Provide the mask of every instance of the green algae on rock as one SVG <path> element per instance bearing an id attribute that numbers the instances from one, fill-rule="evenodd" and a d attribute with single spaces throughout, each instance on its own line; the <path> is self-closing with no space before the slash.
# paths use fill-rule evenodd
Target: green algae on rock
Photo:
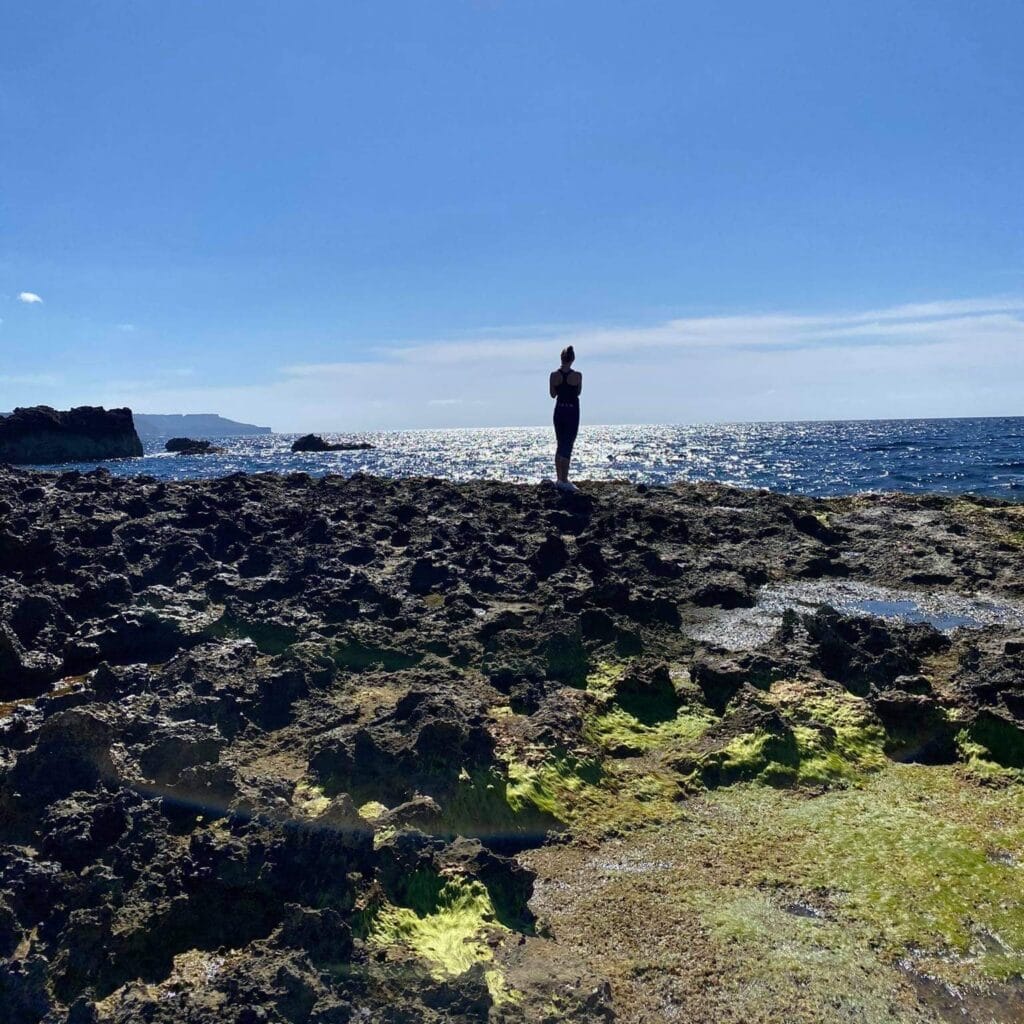
<path id="1" fill-rule="evenodd" d="M 435 884 L 410 884 L 410 907 L 385 903 L 372 915 L 367 937 L 372 947 L 404 946 L 428 964 L 432 973 L 438 978 L 459 975 L 478 962 L 491 962 L 494 954 L 485 940 L 487 931 L 508 931 L 498 920 L 491 898 L 485 886 L 479 881 L 454 878 L 448 880 L 430 879 Z"/>

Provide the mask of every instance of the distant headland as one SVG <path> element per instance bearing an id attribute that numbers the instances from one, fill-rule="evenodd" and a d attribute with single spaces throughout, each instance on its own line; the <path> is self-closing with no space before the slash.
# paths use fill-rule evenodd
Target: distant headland
<path id="1" fill-rule="evenodd" d="M 272 427 L 255 425 L 231 420 L 216 414 L 148 414 L 135 412 L 134 417 L 135 427 L 140 437 L 145 438 L 182 436 L 205 438 L 268 434 L 272 433 Z"/>

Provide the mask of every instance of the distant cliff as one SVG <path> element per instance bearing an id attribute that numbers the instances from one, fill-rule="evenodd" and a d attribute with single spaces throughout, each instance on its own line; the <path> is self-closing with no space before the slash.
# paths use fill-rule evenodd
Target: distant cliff
<path id="1" fill-rule="evenodd" d="M 268 434 L 272 432 L 271 428 L 234 421 L 215 414 L 152 414 L 136 413 L 134 417 L 136 429 L 141 437 L 147 438 L 180 436 L 194 438 L 209 438 L 245 435 Z"/>
<path id="2" fill-rule="evenodd" d="M 39 464 L 100 460 L 142 456 L 143 448 L 135 428 L 131 410 L 126 408 L 106 410 L 100 407 L 84 406 L 61 412 L 45 405 L 27 408 L 18 408 L 0 419 L 0 463 Z"/>

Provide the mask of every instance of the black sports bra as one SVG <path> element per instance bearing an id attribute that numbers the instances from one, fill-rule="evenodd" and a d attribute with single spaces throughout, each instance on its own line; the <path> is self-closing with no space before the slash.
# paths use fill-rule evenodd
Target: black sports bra
<path id="1" fill-rule="evenodd" d="M 568 371 L 559 370 L 557 372 L 561 374 L 561 381 L 556 387 L 556 393 L 557 401 L 561 404 L 568 404 L 579 405 L 580 384 L 573 385 L 568 382 Z"/>

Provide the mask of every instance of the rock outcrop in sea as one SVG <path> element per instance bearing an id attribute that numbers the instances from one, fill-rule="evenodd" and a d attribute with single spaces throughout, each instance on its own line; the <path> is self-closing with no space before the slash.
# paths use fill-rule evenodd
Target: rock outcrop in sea
<path id="1" fill-rule="evenodd" d="M 176 437 L 168 440 L 165 444 L 165 451 L 185 455 L 201 455 L 222 453 L 225 449 L 215 445 L 210 440 Z"/>
<path id="2" fill-rule="evenodd" d="M 1024 506 L 984 500 L 882 495 L 820 501 L 705 485 L 586 484 L 579 495 L 501 483 L 262 475 L 173 483 L 94 472 L 43 473 L 0 468 L 0 958 L 0 1020 L 14 1024 L 442 1022 L 867 1021 L 895 1024 L 1022 1019 L 1024 939 L 1020 873 L 1024 858 Z"/>
<path id="3" fill-rule="evenodd" d="M 46 405 L 17 409 L 0 419 L 0 463 L 21 464 L 44 464 L 135 457 L 143 455 L 142 444 L 135 429 L 131 409 L 108 409 L 84 406 L 60 412 Z"/>
<path id="4" fill-rule="evenodd" d="M 374 445 L 367 442 L 338 442 L 334 443 L 326 441 L 322 436 L 314 434 L 307 434 L 297 439 L 291 446 L 292 452 L 319 452 L 365 450 L 373 449 Z"/>

